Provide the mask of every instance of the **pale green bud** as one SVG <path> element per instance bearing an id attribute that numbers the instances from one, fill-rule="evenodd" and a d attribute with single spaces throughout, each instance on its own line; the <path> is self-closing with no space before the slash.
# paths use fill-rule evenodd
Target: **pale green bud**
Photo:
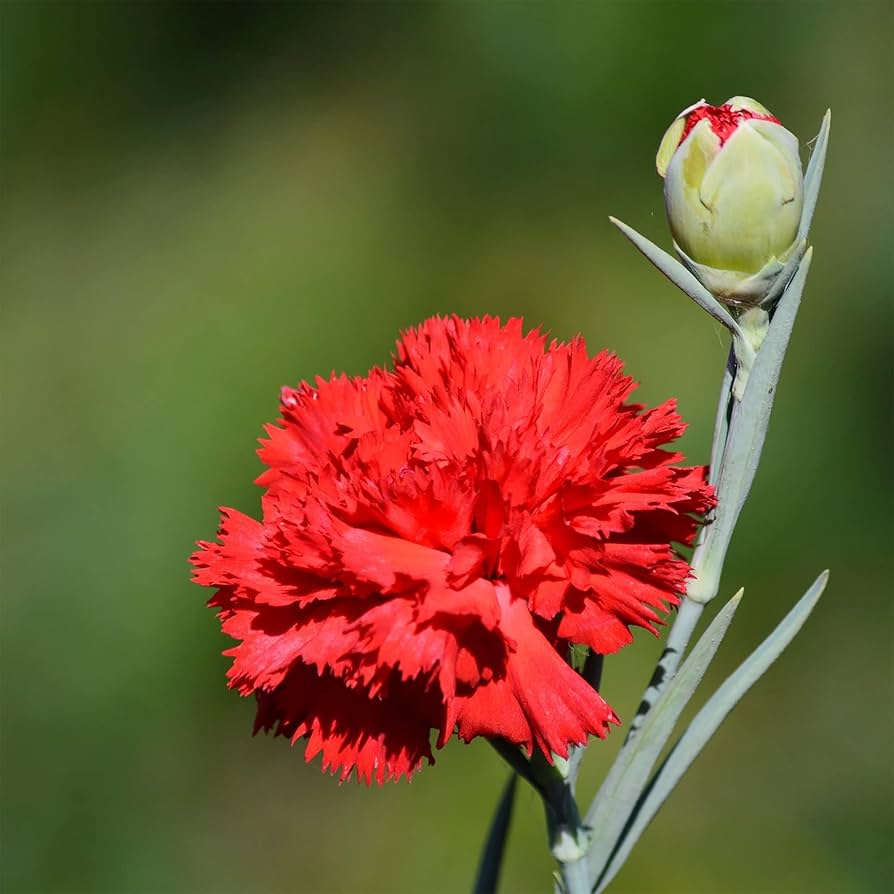
<path id="1" fill-rule="evenodd" d="M 803 178 L 797 138 L 787 130 L 760 103 L 746 97 L 734 97 L 718 108 L 701 102 L 682 112 L 669 128 L 662 141 L 656 161 L 659 174 L 665 178 L 665 197 L 668 219 L 679 256 L 712 293 L 731 304 L 752 305 L 762 301 L 795 245 L 803 204 Z"/>

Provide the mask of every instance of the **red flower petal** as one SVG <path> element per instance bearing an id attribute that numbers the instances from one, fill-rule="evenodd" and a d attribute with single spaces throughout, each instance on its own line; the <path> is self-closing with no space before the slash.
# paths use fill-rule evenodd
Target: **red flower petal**
<path id="1" fill-rule="evenodd" d="M 714 501 L 701 468 L 679 468 L 680 455 L 663 448 L 684 430 L 672 401 L 650 411 L 626 402 L 635 385 L 611 354 L 588 358 L 583 340 L 551 344 L 536 329 L 524 336 L 521 321 L 431 319 L 400 339 L 393 372 L 374 370 L 365 378 L 336 377 L 282 390 L 282 419 L 268 429 L 259 454 L 269 469 L 257 480 L 265 487 L 262 522 L 223 509 L 219 543 L 202 543 L 192 558 L 197 583 L 214 587 L 223 630 L 235 639 L 229 685 L 259 697 L 258 727 L 308 740 L 306 756 L 322 753 L 324 769 L 377 782 L 410 774 L 430 755 L 429 736 L 436 729 L 440 746 L 456 730 L 463 739 L 495 735 L 551 758 L 591 735 L 603 736 L 616 715 L 565 661 L 571 643 L 584 643 L 605 654 L 629 642 L 631 624 L 655 631 L 661 612 L 682 594 L 690 570 L 673 545 L 693 542 L 698 519 Z"/>
<path id="2" fill-rule="evenodd" d="M 468 697 L 458 696 L 457 722 L 460 737 L 467 741 L 479 735 L 498 736 L 525 747 L 530 755 L 535 743 L 551 761 L 553 752 L 567 758 L 569 744 L 584 744 L 589 734 L 606 737 L 609 722 L 619 722 L 611 708 L 563 659 L 535 624 L 524 601 L 513 597 L 505 585 L 496 587 L 502 611 L 501 630 L 515 640 L 515 646 L 507 656 L 504 676 L 477 687 Z"/>
<path id="3" fill-rule="evenodd" d="M 359 688 L 350 688 L 327 671 L 320 674 L 299 662 L 294 665 L 286 681 L 273 693 L 259 692 L 255 731 L 263 730 L 290 737 L 293 742 L 301 738 L 308 739 L 304 758 L 309 762 L 318 754 L 322 754 L 322 770 L 337 774 L 343 783 L 355 772 L 358 779 L 368 784 L 374 780 L 378 783 L 410 775 L 427 759 L 429 763 L 434 763 L 429 740 L 427 716 L 416 714 L 431 699 L 419 685 L 399 684 L 391 687 L 389 699 L 371 699 Z"/>

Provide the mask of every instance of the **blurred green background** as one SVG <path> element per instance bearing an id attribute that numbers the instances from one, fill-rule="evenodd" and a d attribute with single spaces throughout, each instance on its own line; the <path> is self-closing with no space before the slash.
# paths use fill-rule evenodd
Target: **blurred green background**
<path id="1" fill-rule="evenodd" d="M 608 346 L 622 355 L 648 403 L 676 395 L 691 426 L 683 446 L 693 461 L 706 462 L 725 341 L 717 327 L 664 281 L 607 223 L 611 212 L 668 245 L 654 154 L 666 124 L 693 100 L 747 93 L 767 104 L 806 144 L 829 105 L 835 113 L 826 179 L 813 230 L 816 256 L 757 483 L 734 542 L 722 591 L 746 585 L 746 600 L 706 685 L 719 684 L 826 565 L 833 570 L 828 594 L 797 641 L 730 718 L 642 840 L 613 889 L 619 892 L 882 892 L 892 887 L 892 266 L 892 8 L 890 2 L 491 4 L 2 4 L 2 18 L 3 572 L 2 633 L 2 889 L 11 892 L 431 892 L 469 889 L 483 833 L 506 772 L 487 745 L 451 743 L 415 781 L 378 790 L 338 785 L 281 740 L 249 737 L 254 704 L 224 689 L 225 641 L 186 568 L 193 541 L 214 535 L 218 504 L 258 513 L 256 437 L 277 412 L 278 386 L 335 369 L 357 374 L 388 359 L 397 331 L 433 313 L 520 315 L 564 338 L 582 331 L 593 351 Z M 512 828 L 503 891 L 551 890 L 539 802 L 525 789 Z M 607 665 L 603 692 L 628 719 L 661 644 L 645 634 Z M 582 787 L 588 798 L 622 738 L 591 747 Z"/>

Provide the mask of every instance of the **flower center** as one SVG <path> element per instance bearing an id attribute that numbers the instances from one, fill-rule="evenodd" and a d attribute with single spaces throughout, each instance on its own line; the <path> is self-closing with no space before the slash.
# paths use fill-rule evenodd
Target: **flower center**
<path id="1" fill-rule="evenodd" d="M 752 119 L 771 121 L 778 124 L 780 123 L 776 117 L 770 114 L 764 115 L 741 108 L 733 109 L 730 105 L 726 104 L 721 106 L 713 106 L 707 105 L 698 107 L 688 116 L 678 145 L 683 142 L 698 122 L 704 119 L 708 120 L 713 132 L 719 137 L 721 147 L 733 133 L 742 121 Z"/>

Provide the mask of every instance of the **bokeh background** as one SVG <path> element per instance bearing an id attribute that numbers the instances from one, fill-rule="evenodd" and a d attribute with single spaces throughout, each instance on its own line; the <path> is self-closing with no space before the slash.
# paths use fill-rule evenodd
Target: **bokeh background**
<path id="1" fill-rule="evenodd" d="M 388 359 L 397 332 L 433 313 L 520 315 L 564 338 L 582 331 L 591 348 L 618 351 L 651 403 L 675 394 L 690 425 L 683 447 L 694 461 L 706 461 L 725 343 L 717 327 L 664 281 L 607 223 L 612 212 L 667 245 L 654 153 L 665 126 L 684 105 L 744 93 L 761 99 L 807 144 L 828 105 L 835 114 L 825 184 L 813 231 L 817 254 L 784 374 L 762 468 L 730 554 L 723 592 L 746 585 L 746 599 L 706 685 L 717 684 L 772 627 L 824 566 L 833 569 L 828 593 L 797 641 L 734 713 L 657 818 L 613 888 L 619 892 L 882 892 L 892 887 L 892 4 L 852 3 L 407 3 L 305 4 L 5 3 L 1 6 L 3 483 L 2 710 L 2 889 L 11 892 L 437 892 L 469 889 L 483 832 L 507 772 L 487 745 L 451 743 L 415 781 L 378 790 L 338 785 L 281 740 L 249 737 L 254 704 L 224 689 L 225 643 L 186 567 L 193 540 L 214 535 L 218 504 L 258 512 L 256 436 L 277 411 L 278 386 L 335 369 L 357 374 Z M 551 873 L 538 801 L 522 790 L 509 845 L 503 891 L 549 891 Z M 622 716 L 629 718 L 661 644 L 645 634 L 607 665 L 603 691 Z M 591 747 L 581 787 L 589 797 L 622 737 Z"/>

